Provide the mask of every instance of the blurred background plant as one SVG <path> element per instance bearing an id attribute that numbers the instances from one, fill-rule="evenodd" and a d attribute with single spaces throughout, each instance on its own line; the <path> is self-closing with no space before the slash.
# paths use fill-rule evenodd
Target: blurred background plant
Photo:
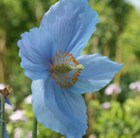
<path id="1" fill-rule="evenodd" d="M 116 61 L 124 64 L 123 70 L 117 75 L 112 83 L 98 93 L 84 95 L 88 107 L 89 125 L 86 136 L 83 138 L 140 138 L 140 101 L 139 103 L 140 95 L 140 38 L 139 40 L 140 32 L 140 10 L 137 3 L 137 8 L 133 7 L 130 3 L 125 0 L 104 0 L 106 1 L 98 0 L 89 0 L 89 5 L 99 13 L 100 22 L 97 26 L 97 30 L 92 37 L 84 50 L 83 54 L 89 54 L 97 52 L 107 56 Z M 12 95 L 10 97 L 10 101 L 14 106 L 13 108 L 6 106 L 7 115 L 6 119 L 8 123 L 7 126 L 10 138 L 31 138 L 32 122 L 33 114 L 31 104 L 31 94 L 30 85 L 31 81 L 24 76 L 23 70 L 19 67 L 20 60 L 18 54 L 17 42 L 20 38 L 20 34 L 35 26 L 39 26 L 39 24 L 43 15 L 56 0 L 18 0 L 10 1 L 12 0 L 0 0 L 0 83 L 4 83 L 8 84 L 12 87 L 13 91 Z M 38 138 L 62 138 L 64 137 L 47 129 L 39 124 L 38 131 Z"/>

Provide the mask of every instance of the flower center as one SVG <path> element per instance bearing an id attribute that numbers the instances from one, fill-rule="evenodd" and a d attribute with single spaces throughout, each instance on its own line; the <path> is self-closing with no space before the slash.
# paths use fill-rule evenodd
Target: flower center
<path id="1" fill-rule="evenodd" d="M 74 58 L 72 54 L 69 54 L 65 52 L 64 53 L 60 51 L 61 52 L 56 53 L 56 55 L 53 59 L 52 57 L 52 62 L 53 62 L 51 66 L 50 71 L 52 77 L 56 82 L 58 84 L 63 88 L 66 88 L 67 89 L 74 85 L 77 81 L 81 71 L 82 69 L 83 71 L 84 67 L 83 65 L 78 63 L 78 61 Z"/>

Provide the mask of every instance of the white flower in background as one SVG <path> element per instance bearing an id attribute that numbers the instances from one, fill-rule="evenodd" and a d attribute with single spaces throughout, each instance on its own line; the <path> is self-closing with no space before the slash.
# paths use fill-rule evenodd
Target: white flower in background
<path id="1" fill-rule="evenodd" d="M 9 117 L 12 122 L 25 121 L 26 123 L 27 119 L 25 116 L 25 112 L 21 110 L 18 110 L 16 111 Z"/>
<path id="2" fill-rule="evenodd" d="M 90 134 L 88 138 L 95 138 L 97 137 L 93 134 L 91 134 L 91 136 Z"/>
<path id="3" fill-rule="evenodd" d="M 4 90 L 6 86 L 2 83 L 0 83 L 0 90 Z"/>
<path id="4" fill-rule="evenodd" d="M 32 131 L 29 131 L 27 134 L 27 138 L 32 138 Z"/>
<path id="5" fill-rule="evenodd" d="M 14 110 L 14 107 L 6 103 L 5 104 L 5 110 L 6 112 L 10 112 L 10 111 Z"/>
<path id="6" fill-rule="evenodd" d="M 112 106 L 111 105 L 110 102 L 104 102 L 101 106 L 103 107 L 101 108 L 108 109 Z"/>
<path id="7" fill-rule="evenodd" d="M 136 91 L 140 92 L 140 81 L 136 81 L 136 82 L 131 83 L 129 86 L 130 89 Z"/>
<path id="8" fill-rule="evenodd" d="M 22 136 L 22 132 L 23 132 L 21 128 L 16 128 L 14 131 L 14 138 L 21 138 Z"/>
<path id="9" fill-rule="evenodd" d="M 105 94 L 108 95 L 112 95 L 113 93 L 117 94 L 121 93 L 121 87 L 117 84 L 113 83 L 115 84 L 110 84 L 105 90 Z"/>
<path id="10" fill-rule="evenodd" d="M 30 95 L 26 97 L 24 101 L 26 104 L 32 104 L 32 95 Z"/>

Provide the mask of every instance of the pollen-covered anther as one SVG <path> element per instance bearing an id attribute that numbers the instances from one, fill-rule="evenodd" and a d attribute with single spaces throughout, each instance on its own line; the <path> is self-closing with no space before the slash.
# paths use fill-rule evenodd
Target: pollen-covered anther
<path id="1" fill-rule="evenodd" d="M 52 77 L 56 82 L 59 85 L 63 88 L 66 88 L 67 89 L 73 86 L 77 81 L 81 71 L 82 70 L 84 69 L 84 66 L 78 63 L 78 61 L 74 58 L 72 54 L 67 54 L 69 53 L 58 51 L 60 52 L 56 53 L 56 56 L 52 58 L 52 62 L 53 62 L 51 66 L 50 71 Z"/>

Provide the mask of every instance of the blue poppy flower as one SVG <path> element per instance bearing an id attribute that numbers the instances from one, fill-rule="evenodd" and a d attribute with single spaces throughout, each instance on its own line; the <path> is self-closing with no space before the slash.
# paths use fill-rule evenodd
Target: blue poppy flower
<path id="1" fill-rule="evenodd" d="M 81 52 L 87 43 L 92 34 L 96 28 L 96 24 L 98 21 L 98 17 L 97 13 L 89 8 L 87 0 L 61 0 L 53 5 L 50 9 L 44 16 L 40 25 L 39 28 L 34 28 L 29 31 L 21 35 L 22 39 L 18 41 L 19 51 L 19 55 L 21 58 L 21 67 L 24 68 L 26 76 L 33 80 L 32 85 L 32 94 L 33 110 L 36 116 L 37 120 L 48 128 L 52 129 L 54 131 L 59 132 L 64 135 L 68 138 L 80 138 L 86 133 L 87 125 L 86 105 L 81 95 L 87 92 L 92 92 L 97 91 L 109 83 L 113 78 L 115 74 L 121 69 L 122 65 L 118 64 L 105 57 L 98 54 L 80 56 Z"/>

